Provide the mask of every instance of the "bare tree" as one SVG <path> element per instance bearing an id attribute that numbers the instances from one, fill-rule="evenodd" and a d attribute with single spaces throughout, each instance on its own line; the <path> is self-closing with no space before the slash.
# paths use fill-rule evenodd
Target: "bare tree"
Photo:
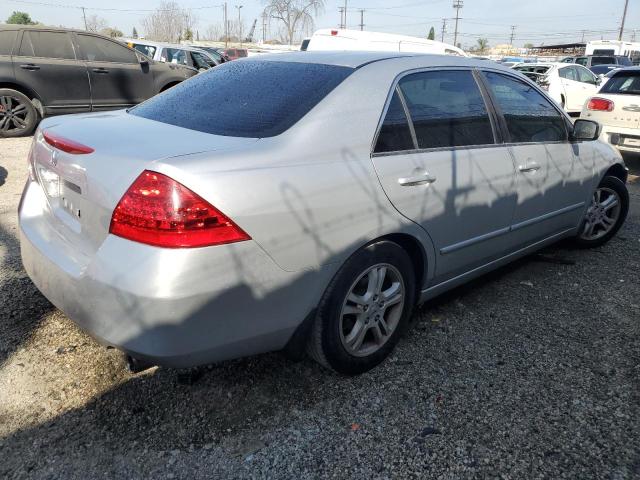
<path id="1" fill-rule="evenodd" d="M 222 25 L 218 23 L 214 24 L 210 24 L 207 28 L 204 34 L 204 39 L 209 40 L 216 41 L 220 41 L 224 34 L 224 29 Z"/>
<path id="2" fill-rule="evenodd" d="M 94 14 L 86 18 L 86 31 L 97 33 L 107 28 L 108 24 L 105 19 Z"/>
<path id="3" fill-rule="evenodd" d="M 324 0 L 267 0 L 264 11 L 266 15 L 277 20 L 283 26 L 286 41 L 291 45 L 297 32 L 307 30 L 312 28 L 314 23 L 314 16 L 324 10 Z"/>
<path id="4" fill-rule="evenodd" d="M 187 9 L 182 9 L 176 1 L 166 1 L 161 2 L 157 9 L 141 21 L 145 31 L 146 38 L 161 41 L 175 42 L 189 36 L 189 32 L 193 32 L 197 22 L 193 12 Z"/>

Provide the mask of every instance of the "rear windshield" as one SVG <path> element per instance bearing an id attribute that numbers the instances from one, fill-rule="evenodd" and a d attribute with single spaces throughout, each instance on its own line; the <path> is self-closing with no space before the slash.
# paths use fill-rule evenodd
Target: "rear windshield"
<path id="1" fill-rule="evenodd" d="M 640 95 L 640 69 L 639 71 L 619 72 L 604 84 L 599 93 L 624 94 Z"/>
<path id="2" fill-rule="evenodd" d="M 354 70 L 348 67 L 290 62 L 268 61 L 233 61 L 204 72 L 129 110 L 130 114 L 173 125 L 216 135 L 259 138 L 275 136 L 288 129 L 316 105 Z"/>

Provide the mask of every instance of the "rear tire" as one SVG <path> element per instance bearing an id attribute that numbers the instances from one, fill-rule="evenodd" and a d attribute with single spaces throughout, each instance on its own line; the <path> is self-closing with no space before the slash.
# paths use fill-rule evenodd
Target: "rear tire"
<path id="1" fill-rule="evenodd" d="M 20 92 L 12 89 L 0 89 L 0 138 L 5 138 L 25 136 L 32 134 L 39 121 L 39 115 L 37 110 L 29 98 Z"/>
<path id="2" fill-rule="evenodd" d="M 578 234 L 573 241 L 579 248 L 591 248 L 598 247 L 608 242 L 617 232 L 625 221 L 629 206 L 629 195 L 626 186 L 619 178 L 612 176 L 605 176 L 598 186 L 593 195 L 585 217 L 581 223 Z"/>
<path id="3" fill-rule="evenodd" d="M 311 357 L 324 366 L 342 374 L 354 375 L 368 371 L 383 361 L 392 351 L 406 327 L 414 306 L 416 293 L 415 274 L 409 255 L 398 245 L 389 241 L 380 241 L 365 247 L 352 255 L 340 269 L 329 285 L 319 305 L 318 312 L 311 330 L 307 350 Z"/>

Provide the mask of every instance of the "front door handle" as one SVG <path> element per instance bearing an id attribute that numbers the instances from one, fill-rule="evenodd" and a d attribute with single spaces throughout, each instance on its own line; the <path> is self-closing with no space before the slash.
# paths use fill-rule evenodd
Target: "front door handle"
<path id="1" fill-rule="evenodd" d="M 93 72 L 101 74 L 106 74 L 110 72 L 107 69 L 103 68 L 93 68 Z"/>
<path id="2" fill-rule="evenodd" d="M 417 175 L 404 178 L 399 178 L 398 183 L 402 186 L 416 186 L 434 183 L 436 181 L 436 177 L 432 176 L 427 172 Z"/>
<path id="3" fill-rule="evenodd" d="M 540 165 L 538 163 L 534 162 L 528 162 L 524 165 L 519 166 L 519 171 L 525 173 L 535 172 L 536 171 L 540 169 Z"/>
<path id="4" fill-rule="evenodd" d="M 40 66 L 30 63 L 28 64 L 24 64 L 20 65 L 20 68 L 27 70 L 33 71 L 41 69 L 40 68 Z"/>

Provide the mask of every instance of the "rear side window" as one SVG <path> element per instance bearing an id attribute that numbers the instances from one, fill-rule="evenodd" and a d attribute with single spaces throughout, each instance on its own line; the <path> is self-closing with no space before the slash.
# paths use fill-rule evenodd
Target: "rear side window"
<path id="1" fill-rule="evenodd" d="M 415 148 L 405 112 L 397 91 L 394 91 L 392 98 L 379 133 L 374 152 L 379 153 L 408 150 L 412 150 Z"/>
<path id="2" fill-rule="evenodd" d="M 270 137 L 282 133 L 298 121 L 348 76 L 353 72 L 352 68 L 339 66 L 275 61 L 234 61 L 206 71 L 131 109 L 131 114 L 161 122 L 211 134 L 240 137 Z"/>
<path id="3" fill-rule="evenodd" d="M 60 59 L 75 59 L 75 55 L 69 34 L 62 32 L 34 31 L 25 31 L 23 35 L 20 51 L 20 56 L 25 56 Z"/>
<path id="4" fill-rule="evenodd" d="M 640 95 L 640 71 L 629 71 L 627 72 L 620 72 L 615 75 L 608 81 L 604 84 L 599 93 L 624 94 Z"/>
<path id="5" fill-rule="evenodd" d="M 430 148 L 482 145 L 495 143 L 487 110 L 476 81 L 470 71 L 433 71 L 407 75 L 400 80 L 399 86 L 405 98 L 414 127 L 418 143 L 420 149 Z"/>
<path id="6" fill-rule="evenodd" d="M 114 42 L 94 36 L 79 34 L 78 39 L 79 45 L 87 60 L 89 61 L 123 63 L 138 63 L 136 54 L 127 48 Z"/>
<path id="7" fill-rule="evenodd" d="M 564 118 L 545 97 L 544 97 L 532 86 L 507 76 L 486 71 L 484 74 L 495 99 L 504 116 L 510 137 L 510 141 L 516 143 L 545 142 L 566 141 L 568 137 Z"/>
<path id="8" fill-rule="evenodd" d="M 165 62 L 184 65 L 188 65 L 188 62 L 186 52 L 183 50 L 171 48 L 165 48 L 162 53 L 162 57 L 161 60 Z"/>
<path id="9" fill-rule="evenodd" d="M 11 55 L 13 47 L 17 33 L 17 31 L 0 31 L 0 55 Z"/>

